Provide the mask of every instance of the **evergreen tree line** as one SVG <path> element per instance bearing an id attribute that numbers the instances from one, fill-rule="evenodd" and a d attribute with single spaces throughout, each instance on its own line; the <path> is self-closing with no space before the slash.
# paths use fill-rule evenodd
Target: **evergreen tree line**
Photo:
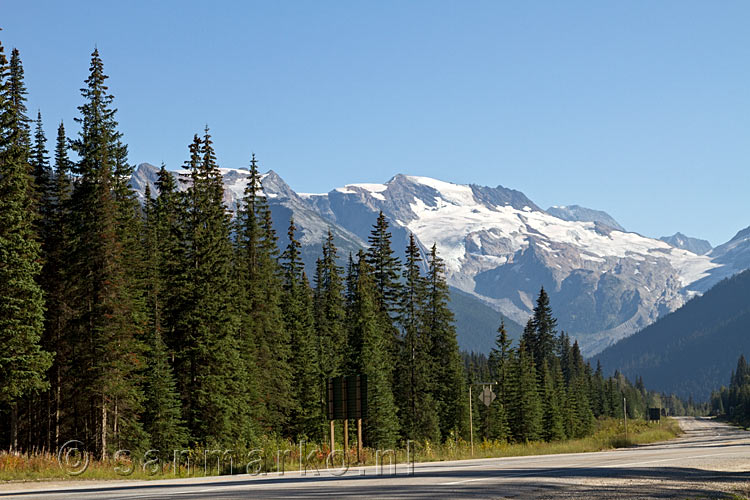
<path id="1" fill-rule="evenodd" d="M 686 405 L 676 396 L 666 396 L 646 390 L 640 377 L 632 385 L 619 371 L 608 377 L 604 377 L 600 363 L 594 369 L 582 356 L 577 341 L 572 342 L 565 332 L 557 333 L 557 322 L 552 313 L 547 292 L 542 288 L 537 299 L 533 314 L 527 323 L 518 344 L 515 348 L 503 325 L 498 330 L 495 346 L 489 356 L 462 353 L 468 384 L 472 385 L 474 395 L 486 389 L 492 390 L 496 397 L 488 407 L 477 396 L 472 402 L 475 435 L 480 438 L 514 442 L 537 440 L 551 441 L 583 437 L 593 432 L 595 420 L 601 417 L 623 418 L 626 411 L 628 418 L 648 418 L 648 408 L 662 408 L 670 415 L 698 412 L 691 404 Z"/>
<path id="2" fill-rule="evenodd" d="M 744 355 L 740 355 L 737 364 L 736 369 L 732 371 L 729 382 L 729 386 L 723 386 L 718 390 L 712 392 L 710 402 L 710 410 L 712 415 L 724 417 L 732 421 L 746 426 L 750 421 L 750 369 Z"/>
<path id="3" fill-rule="evenodd" d="M 69 439 L 79 439 L 103 458 L 116 449 L 158 449 L 167 451 L 197 445 L 233 447 L 272 434 L 295 440 L 326 441 L 326 379 L 339 375 L 364 374 L 368 377 L 369 415 L 365 422 L 365 445 L 389 448 L 406 439 L 442 441 L 450 436 L 468 436 L 468 400 L 443 264 L 435 245 L 425 256 L 412 236 L 401 260 L 392 247 L 388 223 L 382 212 L 373 226 L 368 249 L 349 256 L 346 269 L 329 230 L 311 281 L 303 268 L 295 221 L 290 220 L 287 248 L 279 248 L 254 155 L 251 160 L 249 182 L 236 214 L 229 213 L 223 202 L 223 185 L 209 128 L 191 140 L 182 170 L 177 177 L 162 165 L 155 188 L 141 203 L 128 185 L 132 172 L 100 54 L 94 49 L 77 116 L 78 133 L 71 139 L 60 122 L 51 159 L 39 112 L 34 122 L 28 117 L 22 62 L 15 48 L 8 62 L 0 45 L 0 420 L 0 446 L 13 450 L 55 450 Z"/>

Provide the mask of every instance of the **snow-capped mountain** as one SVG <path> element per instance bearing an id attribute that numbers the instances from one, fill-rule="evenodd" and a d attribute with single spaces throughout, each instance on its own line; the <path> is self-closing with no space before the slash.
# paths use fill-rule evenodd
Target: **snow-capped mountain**
<path id="1" fill-rule="evenodd" d="M 603 211 L 591 209 L 577 205 L 571 205 L 567 206 L 554 206 L 547 209 L 547 213 L 554 216 L 567 221 L 598 222 L 609 226 L 614 229 L 625 232 L 625 229 L 612 217 L 607 213 Z"/>
<path id="2" fill-rule="evenodd" d="M 712 250 L 711 244 L 706 240 L 690 237 L 678 232 L 671 236 L 665 236 L 658 239 L 665 242 L 674 247 L 688 250 L 699 255 L 704 255 Z"/>
<path id="3" fill-rule="evenodd" d="M 710 271 L 708 276 L 703 278 L 695 284 L 696 290 L 705 291 L 723 279 L 730 277 L 746 269 L 750 268 L 750 227 L 741 230 L 729 241 L 712 249 L 707 255 L 718 266 Z"/>
<path id="4" fill-rule="evenodd" d="M 624 230 L 604 212 L 568 206 L 562 218 L 540 208 L 520 192 L 500 186 L 459 185 L 425 177 L 398 175 L 383 184 L 351 184 L 323 194 L 297 194 L 272 170 L 261 179 L 281 236 L 291 214 L 302 231 L 308 264 L 318 255 L 320 243 L 329 227 L 334 232 L 343 256 L 366 245 L 367 238 L 378 212 L 382 210 L 391 223 L 394 247 L 400 254 L 411 231 L 425 251 L 435 243 L 446 262 L 449 284 L 473 296 L 521 324 L 526 323 L 541 285 L 548 291 L 560 327 L 578 339 L 585 353 L 593 354 L 683 305 L 689 298 L 746 264 L 731 259 L 739 252 L 750 257 L 750 229 L 731 246 L 717 247 L 710 255 L 702 255 Z M 226 206 L 233 209 L 241 195 L 249 173 L 245 170 L 224 169 Z M 133 176 L 133 187 L 142 194 L 146 183 L 155 179 L 156 167 L 140 165 Z"/>
<path id="5" fill-rule="evenodd" d="M 664 242 L 619 230 L 601 222 L 563 220 L 541 209 L 521 193 L 499 186 L 494 188 L 454 184 L 423 177 L 397 175 L 385 184 L 353 184 L 307 199 L 328 218 L 361 237 L 365 236 L 375 212 L 382 210 L 402 234 L 413 232 L 425 249 L 436 242 L 447 266 L 449 282 L 455 287 L 479 297 L 522 325 L 527 320 L 540 285 L 548 290 L 561 327 L 577 338 L 587 353 L 593 353 L 651 323 L 660 315 L 680 307 L 694 292 L 690 286 L 718 265 L 706 257 L 672 247 Z"/>

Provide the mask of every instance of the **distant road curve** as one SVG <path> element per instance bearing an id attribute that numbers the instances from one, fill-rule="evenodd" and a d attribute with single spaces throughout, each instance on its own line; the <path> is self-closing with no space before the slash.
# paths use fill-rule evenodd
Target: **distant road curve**
<path id="1" fill-rule="evenodd" d="M 92 481 L 62 482 L 26 485 L 23 491 L 18 483 L 0 486 L 0 499 L 51 499 L 104 500 L 167 499 L 329 498 L 410 498 L 559 498 L 570 499 L 593 498 L 620 499 L 659 498 L 729 498 L 731 493 L 746 497 L 750 492 L 750 433 L 709 419 L 684 417 L 679 420 L 686 435 L 665 443 L 603 452 L 426 463 L 417 463 L 411 476 L 402 465 L 395 475 L 377 475 L 375 468 L 354 468 L 340 478 L 323 471 L 320 476 L 300 476 L 297 472 L 280 476 L 231 476 L 166 480 L 118 482 Z"/>

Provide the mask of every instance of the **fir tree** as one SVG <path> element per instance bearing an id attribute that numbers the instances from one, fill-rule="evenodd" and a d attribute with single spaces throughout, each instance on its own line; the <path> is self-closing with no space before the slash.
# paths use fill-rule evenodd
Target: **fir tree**
<path id="1" fill-rule="evenodd" d="M 359 265 L 354 261 L 352 254 L 350 252 L 348 261 L 346 279 L 346 308 L 347 340 L 347 353 L 346 370 L 352 374 L 362 373 L 362 362 L 361 357 L 363 340 L 358 329 L 354 328 L 356 317 L 355 301 L 357 296 L 358 272 Z"/>
<path id="2" fill-rule="evenodd" d="M 424 324 L 431 348 L 431 356 L 434 373 L 432 391 L 438 407 L 439 426 L 443 440 L 452 432 L 460 436 L 468 436 L 468 407 L 465 397 L 466 392 L 464 372 L 460 356 L 456 333 L 454 316 L 449 307 L 450 296 L 445 276 L 445 263 L 438 255 L 437 247 L 434 243 L 429 254 L 426 297 L 423 315 Z"/>
<path id="3" fill-rule="evenodd" d="M 562 399 L 561 401 L 560 387 L 556 383 L 555 379 L 546 360 L 542 362 L 542 384 L 541 388 L 542 404 L 542 438 L 547 441 L 553 441 L 564 439 L 565 435 L 563 420 Z M 556 366 L 560 366 L 556 358 L 552 361 Z"/>
<path id="4" fill-rule="evenodd" d="M 545 360 L 549 363 L 554 355 L 557 334 L 556 329 L 556 320 L 552 315 L 549 303 L 549 298 L 543 286 L 540 291 L 532 317 L 529 321 L 524 332 L 524 340 L 531 352 L 536 363 L 540 366 Z M 541 377 L 541 372 L 537 374 Z"/>
<path id="5" fill-rule="evenodd" d="M 52 176 L 45 136 L 42 124 L 41 113 L 38 111 L 29 155 L 29 160 L 34 182 L 34 209 L 37 213 L 35 224 L 35 231 L 41 244 L 42 270 L 37 280 L 43 291 L 45 298 L 47 313 L 45 320 L 50 314 L 50 294 L 55 285 L 51 281 L 50 268 L 47 264 L 47 256 L 51 253 L 52 233 L 56 230 L 52 225 L 54 200 L 52 198 Z M 28 412 L 27 419 L 29 426 L 27 430 L 27 440 L 31 446 L 31 439 L 44 443 L 45 449 L 50 449 L 51 445 L 53 426 L 52 419 L 53 409 L 52 394 L 48 391 L 43 395 L 30 397 L 27 401 Z M 48 336 L 44 334 L 42 340 L 42 348 L 54 353 L 56 348 L 47 342 Z"/>
<path id="6" fill-rule="evenodd" d="M 346 374 L 347 370 L 347 360 L 348 340 L 346 318 L 347 313 L 342 274 L 343 270 L 337 263 L 338 251 L 335 245 L 333 235 L 329 228 L 327 236 L 322 248 L 322 258 L 317 259 L 316 268 L 314 303 L 314 310 L 315 328 L 317 343 L 317 358 L 319 362 L 319 376 L 318 387 L 320 387 L 323 406 L 327 405 L 324 389 L 329 378 Z"/>
<path id="7" fill-rule="evenodd" d="M 594 419 L 589 402 L 585 377 L 582 375 L 575 375 L 567 392 L 570 416 L 572 417 L 572 421 L 568 425 L 568 436 L 577 438 L 583 437 L 591 431 Z"/>
<path id="8" fill-rule="evenodd" d="M 250 167 L 250 176 L 238 214 L 238 263 L 241 287 L 241 333 L 253 346 L 245 349 L 252 349 L 257 376 L 258 400 L 255 405 L 256 417 L 265 431 L 286 428 L 293 402 L 291 397 L 292 371 L 290 365 L 291 354 L 289 334 L 284 326 L 281 308 L 282 283 L 277 259 L 278 255 L 277 240 L 271 223 L 270 212 L 262 188 L 256 159 L 253 154 Z"/>
<path id="9" fill-rule="evenodd" d="M 73 405 L 68 395 L 73 391 L 65 390 L 65 401 L 63 390 L 64 381 L 71 378 L 65 376 L 71 363 L 71 348 L 74 343 L 68 327 L 72 313 L 69 283 L 72 281 L 68 269 L 68 255 L 71 249 L 71 225 L 70 202 L 72 187 L 70 173 L 72 165 L 68 157 L 68 149 L 64 126 L 61 121 L 57 133 L 55 151 L 55 168 L 48 199 L 49 203 L 45 226 L 47 231 L 44 242 L 45 258 L 42 279 L 45 288 L 47 312 L 45 320 L 44 347 L 49 351 L 55 353 L 53 364 L 49 372 L 49 378 L 51 385 L 49 396 L 51 400 L 48 413 L 49 425 L 47 449 L 58 449 L 66 410 Z"/>
<path id="10" fill-rule="evenodd" d="M 367 254 L 368 265 L 372 270 L 377 293 L 378 306 L 380 310 L 394 316 L 398 308 L 400 290 L 399 279 L 399 271 L 400 263 L 398 258 L 394 256 L 391 246 L 391 234 L 388 230 L 389 226 L 385 215 L 381 211 L 368 239 L 369 247 Z"/>
<path id="11" fill-rule="evenodd" d="M 398 403 L 402 430 L 407 438 L 417 441 L 439 440 L 440 434 L 437 416 L 437 406 L 433 395 L 435 366 L 430 338 L 423 322 L 423 312 L 426 307 L 426 282 L 420 271 L 421 256 L 414 235 L 410 234 L 403 271 L 403 283 L 399 302 L 398 319 L 402 332 L 398 377 Z"/>
<path id="12" fill-rule="evenodd" d="M 346 348 L 347 344 L 345 299 L 344 294 L 344 284 L 342 278 L 342 270 L 337 263 L 338 257 L 333 235 L 329 228 L 327 236 L 322 248 L 322 258 L 318 261 L 315 284 L 315 319 L 316 331 L 318 339 L 318 355 L 321 365 L 321 387 L 327 378 L 333 377 L 344 373 Z"/>
<path id="13" fill-rule="evenodd" d="M 497 333 L 495 346 L 490 353 L 489 362 L 490 378 L 497 383 L 494 388 L 497 396 L 491 406 L 492 414 L 492 420 L 490 432 L 490 437 L 499 440 L 507 440 L 511 437 L 510 416 L 509 411 L 513 403 L 515 378 L 513 370 L 514 362 L 514 352 L 503 321 L 502 320 Z"/>
<path id="14" fill-rule="evenodd" d="M 90 73 L 81 92 L 85 103 L 79 107 L 81 130 L 72 147 L 80 158 L 72 170 L 78 177 L 71 199 L 71 208 L 76 214 L 71 228 L 72 237 L 74 317 L 73 322 L 78 334 L 79 380 L 81 385 L 77 404 L 86 421 L 78 423 L 85 428 L 96 431 L 95 436 L 88 436 L 102 456 L 106 456 L 110 437 L 116 439 L 119 446 L 138 448 L 144 437 L 138 419 L 142 401 L 138 372 L 144 368 L 138 331 L 135 327 L 138 309 L 134 278 L 128 265 L 136 257 L 126 254 L 123 239 L 137 238 L 137 234 L 125 235 L 137 222 L 124 220 L 114 189 L 118 184 L 116 173 L 118 163 L 123 161 L 123 150 L 112 104 L 113 98 L 105 84 L 107 78 L 98 51 L 94 50 L 91 60 Z M 136 219 L 136 213 L 130 212 L 130 219 Z"/>
<path id="15" fill-rule="evenodd" d="M 517 441 L 528 441 L 540 439 L 542 430 L 542 411 L 540 397 L 538 391 L 536 370 L 534 364 L 533 357 L 522 341 L 515 369 L 517 373 L 515 393 L 511 410 L 512 430 Z"/>
<path id="16" fill-rule="evenodd" d="M 155 330 L 152 335 L 148 352 L 148 370 L 145 377 L 145 396 L 146 402 L 143 420 L 145 429 L 149 436 L 150 447 L 164 453 L 184 446 L 187 439 L 187 434 L 182 417 L 182 411 L 173 372 L 168 362 L 168 353 L 158 330 Z"/>
<path id="17" fill-rule="evenodd" d="M 317 354 L 312 305 L 312 297 L 308 281 L 304 273 L 304 267 L 300 257 L 300 245 L 295 236 L 296 227 L 292 218 L 288 232 L 289 243 L 282 256 L 282 268 L 284 275 L 284 293 L 282 301 L 286 329 L 290 336 L 292 354 L 291 359 L 295 405 L 290 426 L 295 437 L 318 438 L 322 436 L 323 428 L 322 405 L 323 400 L 319 361 Z"/>
<path id="18" fill-rule="evenodd" d="M 7 109 L 7 127 L 14 131 L 10 139 L 19 149 L 19 153 L 27 164 L 30 160 L 29 156 L 31 147 L 30 132 L 30 121 L 27 115 L 26 98 L 28 93 L 25 85 L 23 65 L 20 58 L 20 52 L 14 48 L 11 53 L 10 63 L 7 67 L 7 77 L 4 90 L 5 94 L 4 105 Z"/>
<path id="19" fill-rule="evenodd" d="M 391 342 L 388 321 L 378 307 L 377 292 L 372 272 L 362 252 L 360 252 L 357 265 L 357 283 L 351 312 L 353 337 L 361 339 L 362 351 L 355 355 L 360 364 L 356 368 L 356 372 L 367 376 L 368 384 L 368 417 L 366 421 L 366 440 L 370 446 L 382 449 L 394 447 L 398 434 L 398 421 L 389 373 L 391 369 L 391 360 L 388 348 Z"/>
<path id="20" fill-rule="evenodd" d="M 603 376 L 601 362 L 597 359 L 597 367 L 591 382 L 592 386 L 591 393 L 591 400 L 592 410 L 595 417 L 599 417 L 605 414 L 604 391 L 604 378 Z"/>
<path id="21" fill-rule="evenodd" d="M 381 210 L 368 240 L 370 246 L 367 251 L 366 258 L 369 268 L 372 270 L 376 293 L 376 301 L 383 325 L 387 332 L 386 339 L 386 346 L 389 357 L 389 378 L 393 384 L 397 375 L 396 371 L 398 366 L 400 337 L 398 329 L 394 324 L 398 311 L 400 293 L 399 272 L 400 264 L 391 247 L 391 234 L 388 230 L 388 223 Z"/>
<path id="22" fill-rule="evenodd" d="M 41 226 L 45 228 L 49 218 L 50 200 L 52 185 L 52 172 L 49 163 L 48 151 L 46 145 L 47 140 L 43 129 L 41 112 L 39 110 L 36 120 L 32 147 L 29 160 L 33 170 L 36 192 L 36 198 L 39 204 L 39 211 L 44 222 Z"/>
<path id="23" fill-rule="evenodd" d="M 25 115 L 25 88 L 23 84 L 23 71 L 18 53 L 14 49 L 10 68 L 0 44 L 0 344 L 2 348 L 0 355 L 0 404 L 11 407 L 10 446 L 17 449 L 17 404 L 19 399 L 31 393 L 45 389 L 47 385 L 43 375 L 51 364 L 51 355 L 41 349 L 40 344 L 44 321 L 44 297 L 37 280 L 41 270 L 40 259 L 40 246 L 35 233 L 34 186 L 28 155 L 28 133 Z"/>
<path id="24" fill-rule="evenodd" d="M 144 281 L 146 285 L 146 303 L 148 319 L 147 332 L 147 367 L 144 375 L 145 395 L 145 405 L 143 417 L 144 427 L 149 436 L 150 447 L 164 452 L 184 446 L 187 438 L 181 411 L 181 404 L 172 368 L 168 360 L 168 353 L 163 340 L 163 313 L 166 297 L 164 293 L 163 258 L 160 236 L 164 236 L 167 221 L 162 220 L 168 213 L 158 201 L 152 200 L 148 184 L 146 189 L 142 243 L 146 263 Z M 163 165 L 158 183 L 164 190 L 163 202 L 171 190 L 161 173 L 166 171 Z"/>
<path id="25" fill-rule="evenodd" d="M 185 336 L 184 348 L 178 353 L 180 369 L 188 371 L 183 375 L 178 370 L 178 379 L 188 381 L 181 389 L 182 399 L 186 402 L 185 415 L 192 440 L 203 443 L 225 443 L 237 440 L 251 440 L 253 436 L 250 401 L 244 390 L 247 381 L 239 351 L 239 324 L 234 296 L 236 282 L 232 271 L 233 251 L 230 239 L 230 217 L 223 203 L 223 180 L 217 164 L 210 134 L 207 128 L 202 138 L 195 136 L 190 147 L 190 158 L 185 165 L 191 183 L 184 195 L 184 255 L 187 267 L 185 293 L 182 303 L 182 323 L 178 327 L 178 334 Z"/>
<path id="26" fill-rule="evenodd" d="M 153 251 L 155 259 L 151 272 L 160 285 L 157 306 L 154 310 L 157 315 L 161 337 L 172 357 L 179 348 L 178 342 L 177 327 L 180 321 L 182 293 L 181 287 L 185 284 L 186 270 L 184 266 L 183 229 L 181 217 L 182 201 L 173 175 L 162 164 L 155 183 L 158 192 L 151 211 L 153 220 L 149 220 L 149 214 L 146 214 L 146 222 L 150 225 L 154 240 Z"/>

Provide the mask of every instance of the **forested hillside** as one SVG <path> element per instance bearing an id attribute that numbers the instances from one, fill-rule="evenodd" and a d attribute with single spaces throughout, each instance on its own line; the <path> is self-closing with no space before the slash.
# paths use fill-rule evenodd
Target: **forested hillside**
<path id="1" fill-rule="evenodd" d="M 750 271 L 745 271 L 716 285 L 702 296 L 693 299 L 680 309 L 663 317 L 647 328 L 605 350 L 597 358 L 608 373 L 618 369 L 628 377 L 642 376 L 645 384 L 654 389 L 706 401 L 713 390 L 725 383 L 738 353 L 750 352 Z"/>

